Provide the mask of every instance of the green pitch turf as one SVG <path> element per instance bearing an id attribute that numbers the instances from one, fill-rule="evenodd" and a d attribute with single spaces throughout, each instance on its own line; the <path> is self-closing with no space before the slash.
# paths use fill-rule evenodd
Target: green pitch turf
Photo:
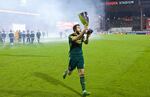
<path id="1" fill-rule="evenodd" d="M 92 39 L 89 45 L 84 45 L 83 48 L 85 58 L 85 62 L 86 80 L 87 90 L 93 93 L 88 97 L 150 97 L 150 36 L 122 35 L 101 35 L 103 36 L 98 36 L 94 39 Z M 81 88 L 77 71 L 75 70 L 72 75 L 63 80 L 62 75 L 68 64 L 68 54 L 69 46 L 67 42 L 53 42 L 44 44 L 24 45 L 17 45 L 11 48 L 7 45 L 4 47 L 0 46 L 0 97 L 81 97 Z"/>

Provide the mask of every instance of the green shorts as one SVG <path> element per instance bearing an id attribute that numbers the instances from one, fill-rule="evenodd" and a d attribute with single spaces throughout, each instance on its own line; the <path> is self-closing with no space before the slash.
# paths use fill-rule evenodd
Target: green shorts
<path id="1" fill-rule="evenodd" d="M 69 62 L 69 66 L 68 67 L 69 71 L 73 71 L 77 66 L 77 69 L 84 69 L 84 60 L 83 56 L 75 56 L 73 57 L 74 56 L 70 57 Z"/>

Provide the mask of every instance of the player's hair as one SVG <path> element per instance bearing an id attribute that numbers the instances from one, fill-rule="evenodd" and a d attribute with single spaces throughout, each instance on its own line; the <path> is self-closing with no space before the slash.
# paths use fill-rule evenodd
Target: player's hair
<path id="1" fill-rule="evenodd" d="M 81 25 L 77 24 L 75 24 L 73 27 L 73 31 L 75 32 L 76 31 L 76 27 Z"/>

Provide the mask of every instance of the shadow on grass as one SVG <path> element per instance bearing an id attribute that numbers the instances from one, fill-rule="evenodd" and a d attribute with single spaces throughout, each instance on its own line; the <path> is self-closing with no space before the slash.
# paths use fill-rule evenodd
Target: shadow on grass
<path id="1" fill-rule="evenodd" d="M 53 77 L 43 73 L 37 72 L 34 73 L 35 76 L 44 80 L 48 82 L 49 83 L 53 84 L 54 85 L 59 85 L 73 92 L 82 97 L 82 95 L 77 91 L 70 87 L 66 85 L 62 82 L 60 80 L 56 79 Z"/>
<path id="2" fill-rule="evenodd" d="M 74 95 L 65 94 L 61 93 L 55 93 L 43 91 L 33 90 L 1 90 L 0 88 L 0 96 L 3 95 L 2 97 L 74 97 Z"/>
<path id="3" fill-rule="evenodd" d="M 57 79 L 54 78 L 46 74 L 38 72 L 36 72 L 32 74 L 34 75 L 34 76 L 41 79 L 46 81 L 51 84 L 55 85 L 59 85 L 75 93 L 77 95 L 72 94 L 64 93 L 59 92 L 61 93 L 57 93 L 53 92 L 53 90 L 46 91 L 38 90 L 13 90 L 13 87 L 11 91 L 11 89 L 0 89 L 0 97 L 82 97 L 82 95 L 78 92 L 72 88 L 66 85 L 62 82 Z"/>
<path id="4" fill-rule="evenodd" d="M 51 56 L 47 56 L 37 55 L 21 55 L 9 54 L 0 54 L 0 56 L 4 56 L 13 57 L 49 57 Z"/>

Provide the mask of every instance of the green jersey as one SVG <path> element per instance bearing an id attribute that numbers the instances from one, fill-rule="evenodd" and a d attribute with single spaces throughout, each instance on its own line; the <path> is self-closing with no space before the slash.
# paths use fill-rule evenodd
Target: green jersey
<path id="1" fill-rule="evenodd" d="M 72 41 L 73 36 L 74 37 L 78 35 L 74 33 L 70 35 L 69 36 L 69 44 L 70 48 L 69 55 L 70 57 L 75 56 L 82 56 L 83 53 L 82 48 L 83 38 L 79 39 L 80 40 Z"/>

